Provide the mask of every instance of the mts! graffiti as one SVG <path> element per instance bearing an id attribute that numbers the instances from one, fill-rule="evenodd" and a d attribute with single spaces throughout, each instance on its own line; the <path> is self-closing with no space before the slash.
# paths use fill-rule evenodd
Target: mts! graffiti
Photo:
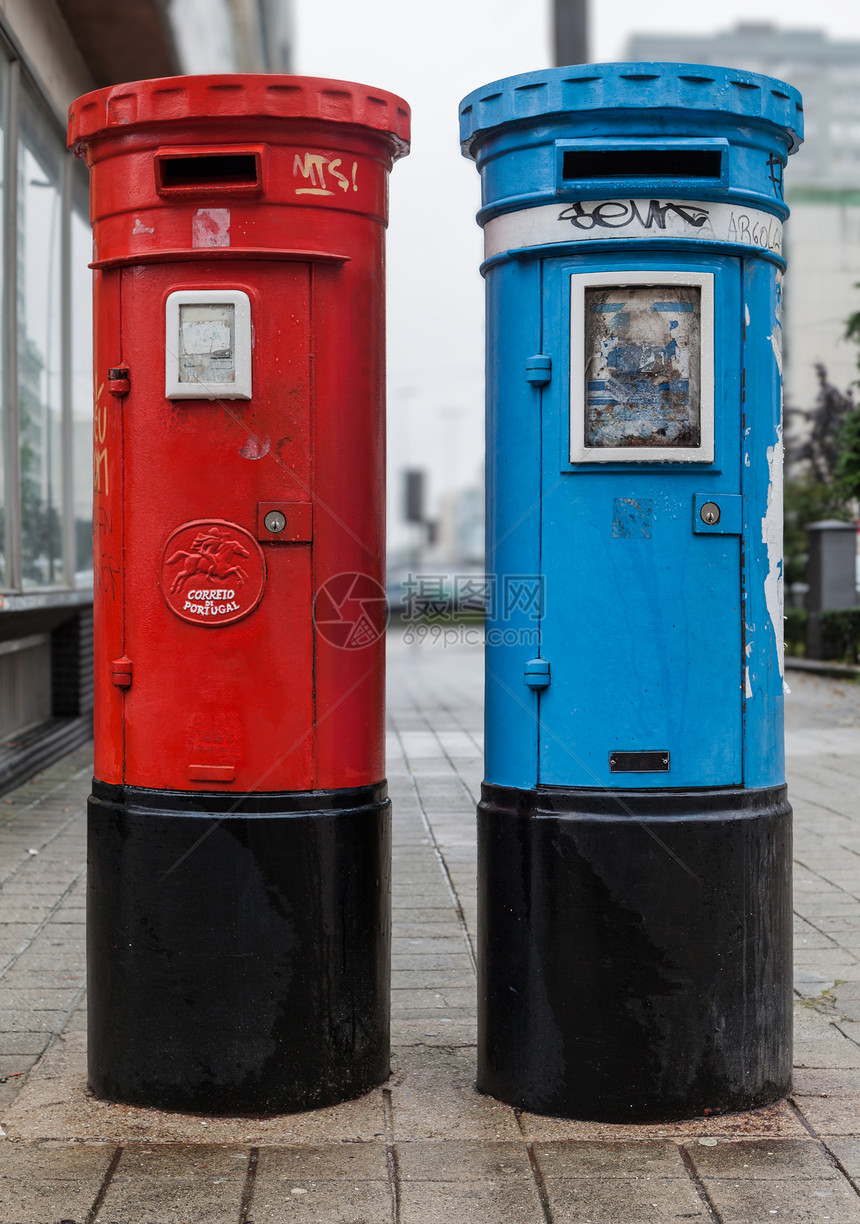
<path id="1" fill-rule="evenodd" d="M 672 214 L 696 229 L 701 228 L 708 219 L 708 211 L 696 206 L 667 202 L 661 204 L 659 200 L 650 200 L 645 215 L 640 210 L 641 201 L 631 200 L 625 201 L 603 201 L 591 206 L 590 210 L 580 201 L 570 204 L 559 215 L 559 220 L 565 220 L 580 230 L 591 230 L 597 228 L 616 229 L 638 222 L 643 229 L 666 229 L 667 215 Z"/>
<path id="2" fill-rule="evenodd" d="M 293 164 L 293 177 L 299 176 L 305 185 L 295 188 L 295 194 L 325 195 L 330 196 L 335 194 L 333 188 L 335 184 L 343 191 L 357 191 L 357 162 L 353 161 L 349 173 L 343 173 L 347 168 L 341 157 L 331 159 L 324 155 L 305 152 L 304 155 L 295 154 Z M 325 174 L 329 175 L 328 182 Z"/>

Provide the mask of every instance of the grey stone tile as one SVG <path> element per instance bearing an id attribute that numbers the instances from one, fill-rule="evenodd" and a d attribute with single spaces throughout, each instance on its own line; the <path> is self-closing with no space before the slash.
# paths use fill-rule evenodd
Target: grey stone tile
<path id="1" fill-rule="evenodd" d="M 293 1181 L 267 1179 L 256 1183 L 251 1204 L 251 1217 L 255 1224 L 271 1221 L 281 1224 L 292 1221 L 331 1224 L 393 1224 L 393 1200 L 389 1185 L 380 1182 L 318 1181 L 313 1182 L 300 1179 Z"/>
<path id="2" fill-rule="evenodd" d="M 392 1020 L 391 1041 L 398 1045 L 418 1045 L 448 1047 L 463 1047 L 474 1048 L 476 1041 L 476 1021 L 444 1023 L 425 1019 L 418 1021 Z"/>
<path id="3" fill-rule="evenodd" d="M 798 1107 L 815 1132 L 823 1137 L 832 1136 L 860 1136 L 860 1095 L 823 1097 L 807 1096 L 796 1097 Z"/>
<path id="4" fill-rule="evenodd" d="M 514 1224 L 544 1224 L 545 1219 L 534 1183 L 512 1182 L 509 1178 L 476 1182 L 452 1182 L 414 1181 L 401 1184 L 400 1195 L 400 1224 L 439 1224 L 449 1221 L 459 1224 Z"/>
<path id="5" fill-rule="evenodd" d="M 423 954 L 398 955 L 392 954 L 391 963 L 393 973 L 399 971 L 414 971 L 427 973 L 438 970 L 453 971 L 464 969 L 470 962 L 465 946 L 461 945 L 457 953 Z"/>
<path id="6" fill-rule="evenodd" d="M 113 1145 L 86 1147 L 79 1145 L 18 1144 L 5 1141 L 0 1144 L 0 1219 L 17 1224 L 45 1224 L 49 1221 L 85 1219 L 98 1193 L 114 1152 Z"/>
<path id="7" fill-rule="evenodd" d="M 703 1183 L 724 1224 L 759 1224 L 772 1219 L 783 1224 L 858 1224 L 860 1220 L 860 1199 L 846 1182 L 840 1179 L 708 1179 Z"/>
<path id="8" fill-rule="evenodd" d="M 392 942 L 392 954 L 411 956 L 429 954 L 436 956 L 441 954 L 452 955 L 460 955 L 464 949 L 463 938 L 458 928 L 454 926 L 453 931 L 449 928 L 444 935 L 432 936 L 419 936 L 401 937 L 395 936 Z"/>
<path id="9" fill-rule="evenodd" d="M 857 1182 L 860 1178 L 860 1138 L 834 1138 L 826 1140 L 826 1146 L 848 1175 Z"/>
<path id="10" fill-rule="evenodd" d="M 392 1012 L 401 1012 L 416 1007 L 423 1009 L 443 1009 L 448 1005 L 445 1001 L 447 996 L 432 987 L 424 986 L 420 986 L 413 988 L 403 988 L 391 990 Z M 444 1010 L 440 1010 L 438 1014 L 445 1014 Z"/>
<path id="11" fill-rule="evenodd" d="M 7 990 L 3 989 L 4 983 L 0 982 L 0 1001 L 2 1008 L 0 1019 L 5 1011 L 10 1010 L 20 1011 L 28 1009 L 38 1010 L 63 1011 L 70 1005 L 81 987 L 72 985 L 60 985 L 48 988 Z"/>
<path id="12" fill-rule="evenodd" d="M 81 1144 L 45 1142 L 24 1143 L 7 1141 L 0 1144 L 0 1176 L 7 1178 L 17 1178 L 24 1182 L 36 1177 L 48 1177 L 58 1180 L 70 1180 L 95 1179 L 98 1187 L 107 1171 L 115 1152 L 114 1144 Z"/>
<path id="13" fill-rule="evenodd" d="M 402 1007 L 398 1008 L 398 1021 L 425 1021 L 430 1020 L 444 1024 L 450 1024 L 456 1021 L 465 1023 L 474 1022 L 474 1008 L 452 1008 L 439 1001 L 430 1006 L 410 1008 Z"/>
<path id="14" fill-rule="evenodd" d="M 406 989 L 413 990 L 417 987 L 426 983 L 436 989 L 444 992 L 450 987 L 475 991 L 475 975 L 471 969 L 457 970 L 446 969 L 420 970 L 394 969 L 392 973 L 391 984 L 393 989 Z M 464 961 L 469 965 L 468 958 L 464 956 Z"/>
<path id="15" fill-rule="evenodd" d="M 398 1143 L 396 1149 L 399 1176 L 403 1181 L 422 1180 L 441 1182 L 481 1182 L 486 1180 L 517 1179 L 532 1182 L 532 1172 L 524 1142 L 504 1142 L 461 1140 L 454 1142 L 430 1142 L 417 1140 Z"/>
<path id="16" fill-rule="evenodd" d="M 236 1224 L 242 1196 L 243 1180 L 204 1176 L 182 1178 L 138 1177 L 121 1178 L 118 1174 L 110 1184 L 98 1217 L 105 1224 L 139 1224 L 143 1221 L 155 1221 L 159 1224 Z"/>
<path id="17" fill-rule="evenodd" d="M 130 1144 L 123 1149 L 114 1180 L 121 1181 L 135 1177 L 166 1179 L 224 1179 L 245 1181 L 250 1153 L 250 1148 L 238 1148 L 232 1145 L 192 1144 L 160 1144 Z"/>
<path id="18" fill-rule="evenodd" d="M 803 1068 L 795 1067 L 793 1071 L 793 1080 L 792 1097 L 811 1096 L 860 1096 L 860 1068 Z"/>
<path id="19" fill-rule="evenodd" d="M 719 1178 L 767 1180 L 780 1179 L 803 1180 L 838 1180 L 840 1175 L 818 1143 L 811 1138 L 807 1140 L 759 1140 L 724 1142 L 712 1147 L 691 1143 L 688 1150 L 697 1172 L 703 1178 Z"/>
<path id="20" fill-rule="evenodd" d="M 690 1179 L 650 1177 L 639 1178 L 550 1178 L 545 1183 L 553 1219 L 564 1224 L 618 1224 L 622 1221 L 634 1221 L 638 1224 L 661 1224 L 670 1221 L 697 1221 L 710 1222 L 711 1217 Z"/>
<path id="21" fill-rule="evenodd" d="M 380 1181 L 388 1183 L 389 1173 L 387 1147 L 382 1143 L 330 1143 L 322 1145 L 306 1145 L 291 1147 L 260 1147 L 256 1176 L 258 1185 L 269 1179 L 286 1180 L 291 1184 L 326 1181 Z"/>
<path id="22" fill-rule="evenodd" d="M 49 1034 L 37 1032 L 0 1032 L 0 1060 L 6 1060 L 11 1056 L 17 1056 L 24 1055 L 34 1057 L 41 1053 L 50 1037 Z"/>
<path id="23" fill-rule="evenodd" d="M 535 1144 L 534 1152 L 544 1178 L 589 1178 L 676 1177 L 687 1178 L 679 1146 L 674 1141 L 593 1142 L 572 1140 Z"/>
<path id="24" fill-rule="evenodd" d="M 444 903 L 436 906 L 408 906 L 394 907 L 394 930 L 400 932 L 399 922 L 419 925 L 425 922 L 451 922 L 452 909 L 449 894 L 446 894 Z"/>
<path id="25" fill-rule="evenodd" d="M 39 924 L 51 911 L 53 907 L 53 902 L 35 902 L 31 905 L 23 904 L 19 899 L 17 904 L 12 905 L 4 895 L 0 890 L 0 899 L 4 900 L 2 910 L 4 921 L 11 923 L 22 924 L 33 931 Z"/>
<path id="26" fill-rule="evenodd" d="M 86 1219 L 99 1190 L 99 1182 L 85 1180 L 79 1182 L 68 1180 L 59 1181 L 49 1178 L 42 1179 L 37 1183 L 21 1183 L 0 1177 L 0 1218 L 12 1224 L 47 1224 L 63 1220 L 73 1220 L 80 1221 Z"/>

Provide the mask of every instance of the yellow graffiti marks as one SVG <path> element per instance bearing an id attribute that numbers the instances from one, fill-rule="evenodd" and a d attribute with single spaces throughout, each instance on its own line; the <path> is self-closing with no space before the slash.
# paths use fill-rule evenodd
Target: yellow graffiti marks
<path id="1" fill-rule="evenodd" d="M 108 407 L 102 400 L 104 389 L 103 383 L 97 391 L 93 421 L 93 485 L 95 493 L 109 496 L 109 462 L 108 447 L 106 443 L 107 431 L 107 417 Z"/>
<path id="2" fill-rule="evenodd" d="M 306 152 L 302 154 L 295 154 L 293 164 L 293 176 L 307 185 L 295 187 L 295 194 L 331 196 L 336 195 L 335 186 L 344 192 L 357 191 L 357 162 L 353 162 L 348 175 L 345 171 L 343 159 L 339 157 L 331 158 L 326 155 Z"/>

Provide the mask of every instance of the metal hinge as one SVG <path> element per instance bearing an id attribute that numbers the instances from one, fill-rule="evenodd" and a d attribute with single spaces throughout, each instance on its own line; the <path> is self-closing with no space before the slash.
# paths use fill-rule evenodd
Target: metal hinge
<path id="1" fill-rule="evenodd" d="M 129 394 L 130 388 L 130 376 L 128 366 L 123 363 L 108 370 L 107 381 L 107 387 L 110 394 L 115 397 L 122 398 Z"/>
<path id="2" fill-rule="evenodd" d="M 527 686 L 534 689 L 542 689 L 547 687 L 551 684 L 550 669 L 550 663 L 546 660 L 537 657 L 528 661 L 524 665 L 524 681 Z"/>
<path id="3" fill-rule="evenodd" d="M 552 375 L 552 358 L 546 355 L 538 354 L 526 359 L 525 367 L 526 371 L 525 376 L 527 381 L 534 386 L 544 386 L 550 382 Z"/>
<path id="4" fill-rule="evenodd" d="M 133 663 L 128 657 L 124 656 L 112 661 L 110 665 L 111 671 L 111 682 L 116 686 L 123 689 L 131 687 L 133 675 Z"/>

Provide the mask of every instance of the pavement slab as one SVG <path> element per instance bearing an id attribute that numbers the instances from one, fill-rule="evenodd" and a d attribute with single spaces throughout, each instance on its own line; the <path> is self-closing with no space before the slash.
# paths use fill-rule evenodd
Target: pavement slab
<path id="1" fill-rule="evenodd" d="M 392 1078 L 363 1098 L 324 1110 L 262 1118 L 218 1118 L 141 1109 L 94 1100 L 86 1086 L 83 930 L 86 798 L 91 772 L 85 749 L 76 752 L 0 802 L 0 1224 L 259 1224 L 292 1221 L 320 1224 L 617 1224 L 702 1220 L 708 1224 L 860 1222 L 860 808 L 860 686 L 805 673 L 793 676 L 786 705 L 789 773 L 796 829 L 796 1068 L 793 1098 L 764 1110 L 664 1124 L 625 1126 L 545 1117 L 515 1110 L 475 1091 L 475 804 L 481 781 L 482 652 L 454 641 L 408 647 L 396 631 L 389 635 L 390 790 L 394 807 L 394 941 Z"/>

